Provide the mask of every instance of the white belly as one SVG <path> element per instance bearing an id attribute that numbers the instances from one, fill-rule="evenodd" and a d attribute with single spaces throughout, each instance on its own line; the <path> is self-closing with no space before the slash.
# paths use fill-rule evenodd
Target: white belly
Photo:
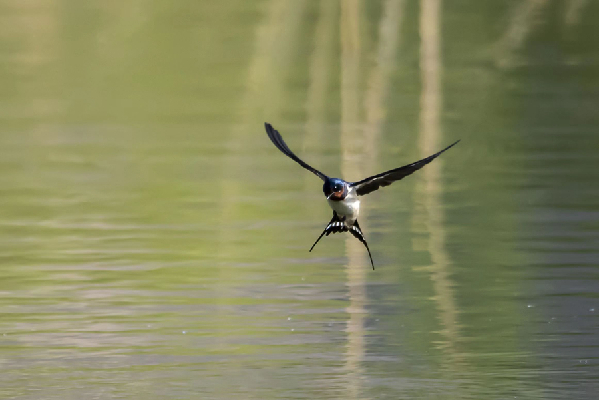
<path id="1" fill-rule="evenodd" d="M 343 200 L 339 201 L 327 200 L 331 208 L 341 217 L 346 217 L 346 224 L 351 225 L 357 219 L 359 212 L 359 208 L 360 202 L 352 187 L 347 197 Z"/>

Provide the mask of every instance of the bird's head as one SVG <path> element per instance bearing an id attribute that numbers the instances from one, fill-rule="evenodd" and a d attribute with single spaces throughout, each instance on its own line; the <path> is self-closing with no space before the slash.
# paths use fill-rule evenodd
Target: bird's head
<path id="1" fill-rule="evenodd" d="M 340 201 L 345 199 L 348 193 L 348 186 L 347 182 L 337 178 L 330 178 L 326 180 L 323 186 L 323 191 L 326 197 L 331 200 L 336 201 Z"/>

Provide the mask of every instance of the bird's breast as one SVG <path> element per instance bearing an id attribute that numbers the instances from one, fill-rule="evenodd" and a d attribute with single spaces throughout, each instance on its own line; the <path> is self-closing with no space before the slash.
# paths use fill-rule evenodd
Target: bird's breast
<path id="1" fill-rule="evenodd" d="M 359 212 L 359 208 L 360 202 L 355 194 L 350 194 L 343 200 L 336 201 L 329 199 L 328 202 L 331 208 L 336 211 L 338 215 L 342 217 L 346 217 L 346 221 L 349 223 L 353 223 L 357 219 Z"/>

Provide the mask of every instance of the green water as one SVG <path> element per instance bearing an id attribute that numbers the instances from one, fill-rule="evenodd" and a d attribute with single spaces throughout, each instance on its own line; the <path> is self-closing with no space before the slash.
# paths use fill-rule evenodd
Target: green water
<path id="1" fill-rule="evenodd" d="M 0 398 L 19 399 L 595 399 L 599 388 L 599 112 L 598 2 L 587 0 L 553 1 L 403 0 L 122 1 L 0 0 Z M 375 272 L 358 240 L 340 235 L 325 237 L 311 254 L 307 251 L 331 217 L 319 180 L 279 152 L 266 137 L 263 122 L 273 123 L 296 153 L 326 174 L 355 180 L 426 157 L 458 139 L 463 141 L 413 176 L 363 198 L 360 222 L 374 256 Z"/>

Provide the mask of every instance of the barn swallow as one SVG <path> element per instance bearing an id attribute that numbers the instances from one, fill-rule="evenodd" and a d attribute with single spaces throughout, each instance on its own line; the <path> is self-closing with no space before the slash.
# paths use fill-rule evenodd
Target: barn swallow
<path id="1" fill-rule="evenodd" d="M 388 185 L 409 175 L 425 166 L 447 150 L 457 144 L 459 140 L 448 146 L 444 149 L 430 156 L 410 164 L 371 176 L 357 182 L 348 182 L 338 178 L 331 178 L 307 164 L 292 152 L 282 138 L 279 132 L 272 127 L 269 123 L 265 123 L 265 129 L 270 139 L 278 149 L 303 167 L 317 176 L 324 182 L 323 191 L 329 205 L 333 211 L 333 216 L 329 223 L 310 249 L 310 252 L 324 235 L 328 235 L 340 232 L 348 232 L 358 239 L 367 249 L 373 270 L 374 264 L 369 248 L 357 220 L 359 213 L 360 201 L 358 197 L 365 195 Z"/>

